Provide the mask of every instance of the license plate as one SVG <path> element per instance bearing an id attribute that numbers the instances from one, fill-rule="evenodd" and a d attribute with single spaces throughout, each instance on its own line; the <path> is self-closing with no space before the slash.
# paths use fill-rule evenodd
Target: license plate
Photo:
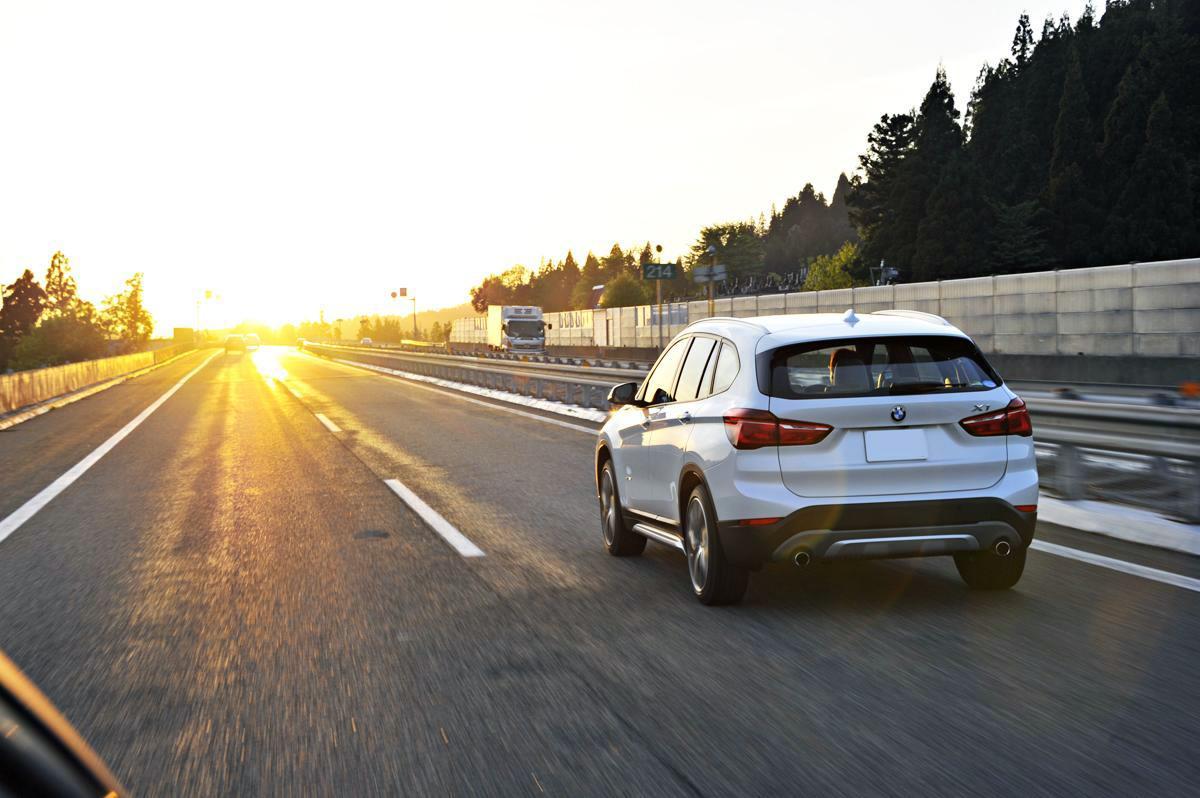
<path id="1" fill-rule="evenodd" d="M 924 429 L 900 429 L 896 430 L 865 430 L 866 459 L 870 462 L 911 461 L 927 460 L 928 456 L 926 437 Z"/>

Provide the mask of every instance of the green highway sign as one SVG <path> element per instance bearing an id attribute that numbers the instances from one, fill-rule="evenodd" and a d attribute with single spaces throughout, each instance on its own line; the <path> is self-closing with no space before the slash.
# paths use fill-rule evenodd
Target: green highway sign
<path id="1" fill-rule="evenodd" d="M 678 273 L 679 264 L 675 263 L 647 263 L 642 265 L 642 276 L 643 280 L 674 280 Z"/>

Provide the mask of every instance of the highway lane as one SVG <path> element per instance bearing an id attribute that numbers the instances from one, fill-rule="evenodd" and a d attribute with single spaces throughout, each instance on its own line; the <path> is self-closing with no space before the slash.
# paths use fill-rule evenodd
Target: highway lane
<path id="1" fill-rule="evenodd" d="M 547 794 L 1186 794 L 1196 782 L 1200 594 L 1037 553 L 1016 591 L 995 596 L 967 593 L 948 560 L 850 564 L 801 574 L 782 568 L 757 576 L 744 606 L 711 611 L 690 598 L 683 558 L 653 544 L 642 559 L 614 560 L 601 551 L 590 474 L 591 436 L 302 354 L 218 358 L 83 477 L 0 546 L 0 643 L 70 715 L 124 779 L 141 794 L 423 793 Z M 486 552 L 483 558 L 460 558 L 385 487 L 397 477 Z M 70 467 L 74 451 L 46 466 L 33 443 L 13 448 L 0 432 L 0 473 L 17 487 Z M 55 412 L 22 426 L 30 440 L 69 438 L 91 418 Z"/>
<path id="2" fill-rule="evenodd" d="M 539 784 L 560 793 L 576 778 L 606 791 L 682 793 L 675 778 L 640 748 L 599 700 L 581 691 L 573 672 L 553 666 L 562 653 L 538 644 L 532 631 L 304 408 L 245 356 L 230 356 L 213 362 L 75 484 L 4 542 L 0 551 L 0 643 L 59 705 L 137 795 L 535 793 Z M 5 470 L 21 468 L 4 446 Z"/>
<path id="3" fill-rule="evenodd" d="M 688 593 L 683 559 L 653 545 L 641 560 L 614 561 L 601 552 L 588 466 L 592 439 L 499 410 L 487 411 L 411 384 L 300 356 L 288 356 L 282 364 L 302 384 L 310 406 L 336 420 L 346 443 L 376 472 L 397 474 L 489 554 L 479 571 L 498 590 L 535 614 L 553 637 L 574 639 L 589 655 L 583 666 L 663 758 L 709 793 L 793 791 L 802 783 L 820 792 L 959 792 L 968 788 L 994 793 L 1181 791 L 1199 774 L 1186 750 L 1198 740 L 1193 715 L 1200 695 L 1195 667 L 1198 595 L 1055 557 L 1035 553 L 1019 590 L 1001 595 L 969 594 L 947 560 L 849 564 L 806 575 L 779 568 L 756 579 L 745 606 L 716 612 L 698 607 Z"/>

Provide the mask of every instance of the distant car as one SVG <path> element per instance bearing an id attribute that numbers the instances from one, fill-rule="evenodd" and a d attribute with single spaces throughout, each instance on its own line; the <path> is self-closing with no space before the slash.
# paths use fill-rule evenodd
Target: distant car
<path id="1" fill-rule="evenodd" d="M 306 339 L 301 337 L 297 339 L 296 344 L 297 349 L 303 349 L 306 343 Z"/>
<path id="2" fill-rule="evenodd" d="M 255 334 L 251 333 L 244 336 L 245 345 L 247 349 L 252 349 L 257 350 L 261 345 L 261 339 Z"/>
<path id="3" fill-rule="evenodd" d="M 227 353 L 232 352 L 244 352 L 247 347 L 245 337 L 241 335 L 229 335 L 225 340 L 224 346 Z"/>
<path id="4" fill-rule="evenodd" d="M 749 572 L 769 562 L 790 562 L 802 567 L 820 560 L 952 555 L 962 579 L 973 589 L 1005 589 L 1020 579 L 1037 517 L 1038 477 L 1030 417 L 1024 402 L 1006 386 L 969 337 L 938 316 L 900 311 L 707 319 L 690 325 L 667 347 L 643 382 L 617 385 L 608 398 L 615 409 L 597 437 L 594 471 L 605 547 L 612 556 L 639 555 L 650 538 L 686 554 L 693 591 L 704 604 L 734 603 L 743 596 Z"/>
<path id="5" fill-rule="evenodd" d="M 372 346 L 373 342 L 372 338 L 368 337 L 363 337 L 360 342 L 360 345 L 367 346 Z"/>

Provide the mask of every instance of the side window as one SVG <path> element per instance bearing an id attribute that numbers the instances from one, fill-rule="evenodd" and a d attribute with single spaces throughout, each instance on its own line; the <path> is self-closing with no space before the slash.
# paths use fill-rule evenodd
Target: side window
<path id="1" fill-rule="evenodd" d="M 727 390 L 732 384 L 740 369 L 740 361 L 735 347 L 729 343 L 723 343 L 720 348 L 719 358 L 716 363 L 712 392 L 714 394 Z"/>
<path id="2" fill-rule="evenodd" d="M 648 376 L 642 394 L 643 401 L 653 403 L 656 395 L 659 390 L 663 391 L 668 398 L 663 401 L 674 401 L 672 392 L 675 375 L 692 339 L 688 337 L 680 340 L 667 350 L 654 369 Z"/>
<path id="3" fill-rule="evenodd" d="M 716 343 L 713 339 L 696 336 L 681 369 L 675 397 L 677 401 L 686 401 L 695 399 L 702 395 L 707 395 L 707 391 L 701 391 L 701 378 L 707 372 L 705 368 Z"/>

